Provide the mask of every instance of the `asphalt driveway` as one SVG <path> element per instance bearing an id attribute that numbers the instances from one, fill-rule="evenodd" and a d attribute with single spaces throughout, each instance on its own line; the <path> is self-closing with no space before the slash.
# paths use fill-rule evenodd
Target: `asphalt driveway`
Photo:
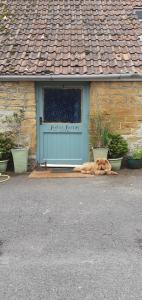
<path id="1" fill-rule="evenodd" d="M 142 171 L 128 171 L 123 170 L 119 176 L 106 176 L 90 178 L 74 179 L 29 179 L 25 176 L 12 177 L 8 182 L 0 184 L 0 300 L 8 300 L 96 300 L 131 300 L 142 299 Z"/>

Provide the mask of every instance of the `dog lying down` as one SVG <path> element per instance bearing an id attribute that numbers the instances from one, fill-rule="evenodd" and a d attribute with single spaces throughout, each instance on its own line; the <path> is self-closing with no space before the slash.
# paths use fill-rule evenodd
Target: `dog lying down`
<path id="1" fill-rule="evenodd" d="M 103 158 L 99 159 L 99 158 L 94 162 L 89 162 L 85 163 L 81 166 L 76 167 L 75 166 L 74 171 L 83 173 L 84 174 L 101 175 L 118 175 L 118 173 L 111 170 L 111 166 L 108 160 L 106 159 L 101 159 Z"/>

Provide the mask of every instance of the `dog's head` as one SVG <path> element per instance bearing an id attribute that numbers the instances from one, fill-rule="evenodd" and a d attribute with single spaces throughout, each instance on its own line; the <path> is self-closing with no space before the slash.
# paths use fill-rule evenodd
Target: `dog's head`
<path id="1" fill-rule="evenodd" d="M 107 159 L 99 158 L 96 160 L 97 169 L 100 170 L 105 170 L 107 167 L 109 163 Z"/>

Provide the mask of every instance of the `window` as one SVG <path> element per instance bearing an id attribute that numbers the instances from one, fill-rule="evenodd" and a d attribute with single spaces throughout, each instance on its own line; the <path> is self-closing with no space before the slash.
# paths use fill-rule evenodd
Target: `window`
<path id="1" fill-rule="evenodd" d="M 81 89 L 63 89 L 59 88 L 55 89 L 49 88 L 45 88 L 44 93 L 44 122 L 50 122 L 73 123 L 80 123 L 81 121 Z"/>
<path id="2" fill-rule="evenodd" d="M 135 11 L 138 18 L 141 23 L 142 21 L 142 7 L 140 8 L 135 8 Z"/>

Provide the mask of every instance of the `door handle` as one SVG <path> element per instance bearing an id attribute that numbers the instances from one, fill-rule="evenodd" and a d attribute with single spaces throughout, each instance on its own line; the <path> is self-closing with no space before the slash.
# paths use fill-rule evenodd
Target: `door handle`
<path id="1" fill-rule="evenodd" d="M 42 125 L 42 117 L 39 117 L 39 124 Z"/>

